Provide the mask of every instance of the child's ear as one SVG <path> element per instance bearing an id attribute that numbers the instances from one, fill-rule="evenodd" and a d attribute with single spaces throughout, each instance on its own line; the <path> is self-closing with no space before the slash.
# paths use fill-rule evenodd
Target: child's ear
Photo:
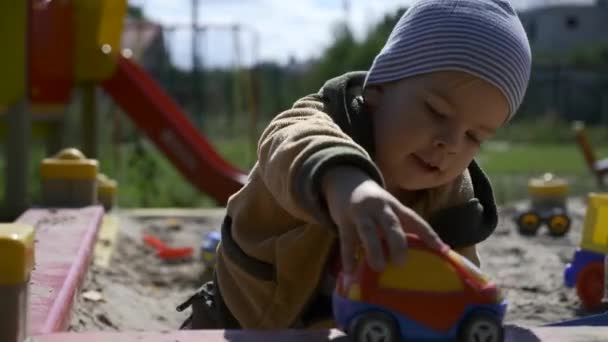
<path id="1" fill-rule="evenodd" d="M 374 112 L 380 105 L 383 93 L 382 87 L 374 85 L 375 86 L 370 86 L 364 89 L 363 94 L 364 101 L 366 105 L 371 112 Z"/>

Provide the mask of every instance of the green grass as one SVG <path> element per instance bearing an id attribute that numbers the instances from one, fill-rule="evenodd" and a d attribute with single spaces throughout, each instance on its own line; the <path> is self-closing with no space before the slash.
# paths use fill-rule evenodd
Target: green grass
<path id="1" fill-rule="evenodd" d="M 575 195 L 582 195 L 590 191 L 597 191 L 598 189 L 594 179 L 586 165 L 581 153 L 576 145 L 572 144 L 520 144 L 492 143 L 484 147 L 477 158 L 493 183 L 496 198 L 500 204 L 527 197 L 527 182 L 529 178 L 539 176 L 545 173 L 553 173 L 568 180 L 570 187 L 570 194 Z M 598 146 L 596 153 L 600 156 L 608 156 L 608 145 Z"/>
<path id="2" fill-rule="evenodd" d="M 569 125 L 552 123 L 516 123 L 502 130 L 497 138 L 502 140 L 486 143 L 477 158 L 493 183 L 498 202 L 503 203 L 527 197 L 527 182 L 529 178 L 550 172 L 566 178 L 570 182 L 571 193 L 576 195 L 597 189 L 593 179 L 574 141 Z M 145 139 L 140 140 L 141 134 L 131 127 L 132 137 L 118 146 L 111 145 L 108 134 L 102 136 L 100 165 L 101 171 L 119 182 L 119 207 L 207 207 L 216 205 L 214 201 L 186 181 L 182 176 L 156 147 Z M 246 172 L 255 163 L 255 145 L 247 135 L 247 121 L 245 117 L 230 125 L 221 120 L 210 120 L 206 122 L 205 136 L 223 158 Z M 47 155 L 41 143 L 34 143 L 31 148 L 30 165 L 30 197 L 33 204 L 39 201 L 40 182 L 38 172 L 38 164 Z M 598 156 L 608 157 L 608 137 L 603 127 L 589 128 L 589 136 Z M 78 146 L 76 137 L 70 141 L 70 145 Z M 0 166 L 5 161 L 0 150 Z M 0 171 L 0 177 L 4 178 L 4 167 Z M 101 132 L 108 132 L 110 127 L 104 127 Z M 0 184 L 0 191 L 4 193 L 2 180 Z M 554 134 L 547 134 L 548 126 Z M 262 122 L 257 131 L 263 128 Z M 500 141 L 513 141 L 508 143 Z"/>
<path id="3" fill-rule="evenodd" d="M 117 179 L 119 183 L 119 206 L 124 207 L 209 207 L 217 205 L 213 199 L 199 192 L 197 188 L 190 184 L 173 165 L 153 144 L 147 142 L 137 146 L 133 144 L 125 144 L 118 149 L 106 150 L 100 162 L 102 171 Z M 228 161 L 235 166 L 247 171 L 253 163 L 253 153 L 249 152 L 248 143 L 240 139 L 229 140 L 225 139 L 214 143 L 217 150 Z M 137 153 L 137 149 L 144 152 Z"/>
<path id="4" fill-rule="evenodd" d="M 487 144 L 482 150 L 478 159 L 488 173 L 492 174 L 515 173 L 536 173 L 549 172 L 567 174 L 578 174 L 582 175 L 588 173 L 587 167 L 580 151 L 576 145 L 572 144 L 512 144 L 497 142 Z M 600 155 L 608 156 L 608 145 L 598 148 L 597 154 Z"/>
<path id="5" fill-rule="evenodd" d="M 118 148 L 105 146 L 102 150 L 100 161 L 100 171 L 119 181 L 119 206 L 124 207 L 208 207 L 217 205 L 212 199 L 201 193 L 183 178 L 182 176 L 153 144 L 146 142 L 139 146 L 140 153 L 135 152 L 138 147 L 134 144 L 123 144 Z M 493 183 L 498 203 L 503 203 L 527 197 L 526 183 L 529 178 L 550 172 L 566 178 L 570 182 L 572 194 L 579 195 L 589 191 L 597 190 L 595 183 L 580 153 L 575 145 L 558 144 L 510 144 L 494 142 L 485 146 L 477 158 Z M 222 137 L 214 139 L 212 143 L 227 161 L 245 171 L 256 161 L 252 146 L 248 139 Z M 38 164 L 45 155 L 42 146 L 34 144 L 31 152 L 30 175 L 30 196 L 34 204 L 40 199 L 40 185 L 38 171 Z M 598 156 L 608 156 L 608 144 L 598 149 Z M 3 191 L 4 182 L 0 182 L 0 191 Z M 4 177 L 3 171 L 0 176 Z"/>

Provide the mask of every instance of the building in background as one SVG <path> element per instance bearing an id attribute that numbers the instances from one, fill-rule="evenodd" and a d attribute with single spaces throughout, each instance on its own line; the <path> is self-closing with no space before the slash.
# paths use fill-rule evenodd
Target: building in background
<path id="1" fill-rule="evenodd" d="M 158 80 L 162 79 L 168 71 L 171 65 L 169 52 L 165 44 L 164 29 L 162 25 L 145 19 L 131 18 L 125 18 L 124 28 L 122 38 L 122 49 L 129 49 L 134 59 Z"/>
<path id="2" fill-rule="evenodd" d="M 566 121 L 579 120 L 594 124 L 608 124 L 608 61 L 604 55 L 608 48 L 608 0 L 598 0 L 588 4 L 548 4 L 520 12 L 520 17 L 528 36 L 532 50 L 534 63 L 530 82 L 521 111 L 525 114 L 520 117 L 534 117 L 550 115 Z"/>
<path id="3" fill-rule="evenodd" d="M 597 0 L 592 4 L 561 4 L 540 6 L 520 13 L 520 17 L 527 32 L 532 49 L 535 56 L 549 57 L 562 61 L 567 60 L 570 56 L 578 51 L 602 45 L 608 45 L 608 0 Z"/>

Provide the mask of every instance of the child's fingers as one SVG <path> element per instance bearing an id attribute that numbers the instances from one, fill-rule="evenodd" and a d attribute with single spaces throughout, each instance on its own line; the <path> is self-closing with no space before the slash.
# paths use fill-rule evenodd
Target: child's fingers
<path id="1" fill-rule="evenodd" d="M 379 216 L 375 219 L 378 221 L 384 232 L 385 238 L 389 251 L 391 260 L 399 265 L 404 263 L 407 246 L 407 240 L 398 218 L 390 207 L 386 206 Z"/>
<path id="2" fill-rule="evenodd" d="M 400 203 L 395 203 L 394 207 L 395 212 L 398 216 L 404 231 L 416 234 L 421 239 L 430 247 L 439 250 L 444 248 L 444 244 L 434 230 L 421 218 L 414 212 L 411 209 L 407 208 Z"/>
<path id="3" fill-rule="evenodd" d="M 342 262 L 342 268 L 345 273 L 349 274 L 353 272 L 355 267 L 356 257 L 357 240 L 354 235 L 354 231 L 350 234 L 346 233 L 340 237 L 340 250 Z"/>
<path id="4" fill-rule="evenodd" d="M 376 225 L 370 217 L 361 217 L 356 221 L 356 225 L 360 240 L 366 252 L 369 264 L 371 268 L 377 271 L 381 271 L 384 267 L 384 257 L 380 240 L 380 238 L 377 233 Z"/>

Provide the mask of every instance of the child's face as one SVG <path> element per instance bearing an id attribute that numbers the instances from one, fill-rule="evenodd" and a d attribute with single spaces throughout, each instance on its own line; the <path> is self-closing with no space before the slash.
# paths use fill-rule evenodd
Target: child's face
<path id="1" fill-rule="evenodd" d="M 442 71 L 409 78 L 367 90 L 365 96 L 373 114 L 375 145 L 375 159 L 385 178 L 389 191 L 426 189 L 448 183 L 465 170 L 480 148 L 480 144 L 492 137 L 496 130 L 508 119 L 509 107 L 505 97 L 496 87 L 487 82 L 463 72 L 453 71 Z"/>

